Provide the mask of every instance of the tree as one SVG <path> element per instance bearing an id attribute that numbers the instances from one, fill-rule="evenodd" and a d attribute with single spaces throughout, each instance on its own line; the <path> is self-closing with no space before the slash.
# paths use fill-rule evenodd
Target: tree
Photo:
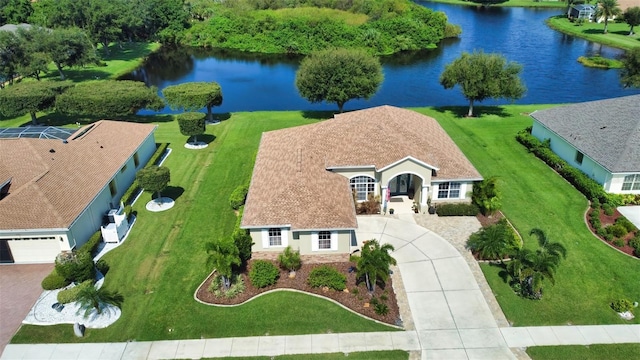
<path id="1" fill-rule="evenodd" d="M 241 262 L 238 249 L 232 240 L 229 239 L 221 240 L 206 243 L 206 250 L 209 255 L 207 263 L 209 266 L 213 266 L 222 278 L 225 290 L 229 289 L 231 285 L 232 267 L 234 265 L 239 266 Z"/>
<path id="2" fill-rule="evenodd" d="M 217 82 L 191 82 L 177 85 L 169 86 L 162 90 L 162 93 L 170 107 L 173 109 L 182 109 L 188 111 L 194 111 L 206 107 L 208 116 L 208 121 L 213 122 L 212 107 L 221 105 L 223 100 L 221 88 Z"/>
<path id="3" fill-rule="evenodd" d="M 543 284 L 544 280 L 548 280 L 555 285 L 555 274 L 561 260 L 566 257 L 566 250 L 562 244 L 550 242 L 543 231 L 539 229 L 532 229 L 530 234 L 538 236 L 538 242 L 540 246 L 535 252 L 528 249 L 521 249 L 517 250 L 509 263 L 507 263 L 507 271 L 514 281 L 519 284 L 521 294 L 526 297 L 534 299 L 542 299 Z"/>
<path id="4" fill-rule="evenodd" d="M 18 73 L 25 77 L 33 77 L 37 80 L 40 80 L 40 74 L 48 72 L 48 67 L 51 61 L 51 57 L 47 52 L 44 46 L 50 33 L 47 29 L 35 26 L 28 29 L 19 29 L 17 33 L 18 35 L 19 43 L 22 48 L 22 57 L 19 61 L 17 69 Z"/>
<path id="5" fill-rule="evenodd" d="M 290 273 L 300 269 L 302 264 L 300 256 L 299 251 L 292 250 L 290 246 L 287 246 L 282 253 L 278 255 L 278 260 L 280 267 L 289 271 Z"/>
<path id="6" fill-rule="evenodd" d="M 110 118 L 134 115 L 141 109 L 161 110 L 165 105 L 158 95 L 155 87 L 148 87 L 142 82 L 123 80 L 101 80 L 78 83 L 56 99 L 56 108 L 60 113 Z"/>
<path id="7" fill-rule="evenodd" d="M 177 115 L 177 118 L 181 134 L 189 137 L 194 136 L 194 143 L 197 143 L 197 135 L 200 135 L 204 133 L 206 129 L 205 120 L 205 115 L 201 113 L 193 112 L 189 112 Z"/>
<path id="8" fill-rule="evenodd" d="M 87 31 L 94 44 L 100 43 L 103 47 L 104 53 L 109 55 L 109 44 L 114 41 L 120 39 L 125 18 L 122 14 L 126 13 L 124 3 L 118 0 L 92 0 L 88 2 L 87 23 L 84 29 Z"/>
<path id="9" fill-rule="evenodd" d="M 640 47 L 637 47 L 625 52 L 625 54 L 622 60 L 623 66 L 620 72 L 620 76 L 621 82 L 624 87 L 640 87 Z"/>
<path id="10" fill-rule="evenodd" d="M 84 309 L 84 317 L 87 318 L 94 310 L 97 314 L 101 314 L 105 308 L 105 305 L 121 306 L 124 300 L 123 296 L 117 292 L 110 291 L 102 287 L 98 290 L 94 285 L 85 287 L 78 293 L 77 301 L 80 306 L 79 311 Z"/>
<path id="11" fill-rule="evenodd" d="M 161 192 L 167 187 L 170 180 L 170 170 L 166 167 L 153 165 L 141 169 L 136 175 L 136 180 L 140 186 L 146 191 L 157 193 L 156 201 L 161 201 Z"/>
<path id="12" fill-rule="evenodd" d="M 609 19 L 620 14 L 621 10 L 617 1 L 618 0 L 598 0 L 598 8 L 597 6 L 595 17 L 598 18 L 604 17 L 604 34 L 607 34 L 608 30 L 608 23 Z"/>
<path id="13" fill-rule="evenodd" d="M 634 34 L 633 30 L 635 26 L 636 26 L 640 25 L 640 7 L 635 6 L 637 7 L 631 7 L 626 10 L 623 15 L 624 21 L 630 26 L 630 30 L 629 34 L 630 36 Z"/>
<path id="14" fill-rule="evenodd" d="M 372 293 L 375 289 L 375 284 L 379 282 L 383 283 L 388 279 L 390 271 L 390 265 L 396 265 L 396 260 L 388 253 L 394 250 L 394 247 L 390 244 L 385 244 L 381 246 L 377 240 L 373 239 L 364 244 L 359 258 L 357 262 L 357 267 L 356 276 L 361 279 L 364 278 L 368 289 Z"/>
<path id="15" fill-rule="evenodd" d="M 469 102 L 468 116 L 473 117 L 473 106 L 475 101 L 480 102 L 488 98 L 506 98 L 512 100 L 519 99 L 527 90 L 519 77 L 522 67 L 518 63 L 512 62 L 507 63 L 506 59 L 501 55 L 492 53 L 486 54 L 481 51 L 470 54 L 465 52 L 458 58 L 446 66 L 440 77 L 440 83 L 446 89 L 452 89 L 456 84 L 460 86 L 463 94 Z"/>
<path id="16" fill-rule="evenodd" d="M 361 98 L 368 99 L 376 93 L 383 80 L 382 68 L 378 59 L 363 50 L 347 49 L 328 49 L 308 55 L 302 62 L 296 74 L 295 84 L 301 96 L 313 103 L 325 101 L 337 104 L 341 113 L 344 105 L 348 100 Z"/>
<path id="17" fill-rule="evenodd" d="M 497 177 L 491 177 L 473 185 L 472 198 L 473 203 L 477 205 L 483 215 L 492 215 L 501 208 L 500 194 L 497 188 Z"/>
<path id="18" fill-rule="evenodd" d="M 28 18 L 33 11 L 31 0 L 0 0 L 0 25 L 7 24 L 15 24 L 26 23 Z"/>
<path id="19" fill-rule="evenodd" d="M 72 85 L 65 82 L 40 82 L 32 81 L 30 82 L 21 82 L 12 85 L 0 92 L 0 113 L 10 117 L 20 116 L 29 113 L 31 116 L 32 124 L 36 126 L 37 122 L 36 112 L 53 109 L 55 103 L 56 97 L 68 87 Z"/>
<path id="20" fill-rule="evenodd" d="M 481 259 L 488 260 L 498 260 L 502 263 L 504 258 L 508 255 L 513 253 L 519 249 L 519 243 L 517 243 L 512 231 L 506 221 L 503 219 L 496 224 L 491 225 L 481 229 L 470 236 L 466 246 Z"/>
<path id="21" fill-rule="evenodd" d="M 65 80 L 65 75 L 62 68 L 66 67 L 83 66 L 97 61 L 95 50 L 90 40 L 84 32 L 77 28 L 70 28 L 68 29 L 57 29 L 52 31 L 50 35 L 44 38 L 45 42 L 42 46 L 44 51 L 50 56 L 58 71 L 61 79 Z"/>
<path id="22" fill-rule="evenodd" d="M 0 87 L 2 87 L 5 81 L 12 83 L 20 63 L 24 56 L 23 51 L 24 50 L 19 38 L 15 33 L 8 31 L 0 31 Z"/>

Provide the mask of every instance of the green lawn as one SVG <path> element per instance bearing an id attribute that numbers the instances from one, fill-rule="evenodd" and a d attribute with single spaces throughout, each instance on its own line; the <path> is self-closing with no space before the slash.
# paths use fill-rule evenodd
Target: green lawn
<path id="1" fill-rule="evenodd" d="M 568 250 L 568 258 L 562 262 L 557 273 L 555 287 L 546 282 L 543 299 L 539 301 L 527 300 L 517 296 L 499 275 L 499 267 L 483 264 L 482 269 L 500 304 L 509 321 L 516 326 L 535 325 L 592 324 L 611 324 L 630 323 L 620 319 L 609 307 L 609 302 L 623 297 L 638 301 L 640 293 L 640 261 L 621 254 L 594 237 L 588 230 L 583 218 L 587 205 L 586 199 L 568 183 L 513 139 L 516 132 L 532 124 L 531 118 L 524 114 L 546 106 L 527 105 L 480 109 L 481 118 L 471 119 L 458 117 L 462 109 L 420 109 L 420 111 L 435 117 L 452 137 L 484 177 L 498 176 L 503 194 L 503 211 L 525 238 L 525 246 L 531 247 L 535 245 L 535 240 L 527 235 L 532 228 L 542 228 L 552 241 L 561 242 Z M 633 322 L 640 323 L 638 316 Z"/>
<path id="2" fill-rule="evenodd" d="M 522 0 L 510 0 L 500 4 L 492 5 L 490 6 L 507 7 L 516 7 L 547 8 L 551 7 L 556 8 L 566 8 L 566 4 L 563 0 L 554 1 L 542 0 L 544 1 Z M 476 6 L 480 6 L 479 4 L 470 1 L 460 0 L 426 0 L 432 2 L 445 3 L 457 5 Z"/>
<path id="3" fill-rule="evenodd" d="M 640 344 L 619 344 L 617 345 L 600 345 L 578 346 L 536 347 L 531 347 L 526 350 L 533 360 L 551 359 L 576 360 L 593 359 L 622 360 L 637 359 L 640 353 Z"/>
<path id="4" fill-rule="evenodd" d="M 547 24 L 552 28 L 565 33 L 576 36 L 598 43 L 627 50 L 640 46 L 640 34 L 636 31 L 635 35 L 629 36 L 630 26 L 623 22 L 616 22 L 610 21 L 608 25 L 608 33 L 604 35 L 604 23 L 590 22 L 586 22 L 581 25 L 571 22 L 564 16 L 558 16 L 548 19 Z"/>
<path id="5" fill-rule="evenodd" d="M 177 122 L 160 122 L 156 135 L 157 142 L 169 142 L 173 151 L 164 164 L 171 169 L 171 182 L 166 194 L 176 199 L 175 208 L 161 213 L 149 213 L 143 207 L 150 198 L 150 194 L 144 194 L 133 207 L 138 214 L 138 220 L 126 242 L 104 257 L 112 269 L 106 276 L 106 287 L 124 294 L 123 317 L 107 329 L 88 330 L 84 339 L 73 337 L 72 325 L 44 326 L 23 326 L 11 341 L 16 343 L 144 341 L 166 339 L 211 338 L 219 337 L 373 331 L 393 331 L 393 329 L 359 317 L 325 300 L 297 293 L 280 292 L 261 297 L 240 307 L 224 308 L 202 305 L 193 299 L 194 292 L 211 270 L 206 265 L 205 242 L 231 235 L 236 218 L 228 203 L 228 197 L 235 187 L 249 180 L 262 131 L 310 123 L 318 120 L 306 118 L 299 112 L 252 112 L 233 114 L 229 119 L 216 126 L 208 126 L 207 134 L 198 138 L 204 141 L 211 141 L 208 148 L 197 151 L 184 149 L 186 138 L 179 133 Z"/>
<path id="6" fill-rule="evenodd" d="M 285 355 L 270 357 L 272 356 L 244 357 L 227 357 L 226 360 L 290 360 L 302 359 L 309 360 L 337 360 L 341 359 L 358 360 L 369 360 L 373 359 L 380 360 L 405 360 L 409 358 L 409 356 L 407 352 L 399 350 L 395 350 L 391 351 L 378 351 L 364 352 L 342 353 L 313 354 L 295 355 Z"/>

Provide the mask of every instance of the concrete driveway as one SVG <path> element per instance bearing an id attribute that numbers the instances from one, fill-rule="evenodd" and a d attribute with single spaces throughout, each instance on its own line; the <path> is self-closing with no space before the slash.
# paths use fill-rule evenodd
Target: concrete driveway
<path id="1" fill-rule="evenodd" d="M 44 277 L 52 271 L 54 264 L 17 265 L 11 264 L 0 266 L 0 353 L 3 353 L 5 347 L 18 329 L 31 308 L 42 292 L 41 282 Z"/>
<path id="2" fill-rule="evenodd" d="M 397 260 L 414 324 L 422 349 L 422 358 L 465 359 L 480 358 L 503 359 L 516 359 L 508 347 L 469 267 L 460 253 L 450 244 L 440 236 L 411 222 L 380 216 L 358 216 L 358 230 L 356 234 L 359 243 L 374 238 L 393 245 L 395 249 L 393 256 Z"/>
<path id="3" fill-rule="evenodd" d="M 618 207 L 617 210 L 637 227 L 640 228 L 640 206 L 625 206 L 621 207 Z"/>

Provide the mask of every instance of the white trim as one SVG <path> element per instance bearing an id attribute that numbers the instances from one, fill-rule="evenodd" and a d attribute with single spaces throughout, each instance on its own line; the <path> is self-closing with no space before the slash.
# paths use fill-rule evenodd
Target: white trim
<path id="1" fill-rule="evenodd" d="M 375 165 L 363 165 L 361 166 L 332 166 L 326 167 L 326 170 L 330 170 L 355 169 L 374 169 L 375 171 Z"/>
<path id="2" fill-rule="evenodd" d="M 353 185 L 361 184 L 365 184 L 367 185 L 371 183 L 367 182 L 369 183 L 359 183 L 353 184 L 351 183 L 352 179 L 359 177 L 366 177 L 372 180 L 373 180 L 373 194 L 375 197 L 378 186 L 378 184 L 379 184 L 375 177 L 368 174 L 357 174 L 359 175 L 354 175 L 350 177 L 349 178 L 349 187 L 351 191 L 355 190 Z M 368 196 L 369 192 L 367 189 L 367 198 L 363 200 L 359 200 L 358 197 L 358 192 L 356 189 L 356 200 L 358 203 L 363 202 L 368 200 Z"/>
<path id="3" fill-rule="evenodd" d="M 312 252 L 317 252 L 338 251 L 338 231 L 321 230 L 312 232 L 311 237 L 311 242 L 312 240 L 311 246 Z M 319 244 L 319 232 L 326 231 L 330 233 L 330 249 L 320 249 Z"/>
<path id="4" fill-rule="evenodd" d="M 291 226 L 290 224 L 278 225 L 271 225 L 265 224 L 267 225 L 254 225 L 244 226 L 240 226 L 241 229 L 264 229 L 265 227 L 268 228 L 291 228 Z"/>
<path id="5" fill-rule="evenodd" d="M 481 181 L 485 179 L 483 178 L 479 178 L 459 179 L 454 178 L 450 179 L 440 179 L 434 180 L 432 177 L 432 184 L 437 184 L 445 182 L 470 182 Z"/>
<path id="6" fill-rule="evenodd" d="M 335 251 L 339 250 L 338 249 L 338 234 L 339 233 L 331 231 L 333 232 L 330 232 L 331 236 L 331 241 L 330 250 Z"/>
<path id="7" fill-rule="evenodd" d="M 410 160 L 411 160 L 425 167 L 438 171 L 440 169 L 439 168 L 428 164 L 415 158 L 411 156 L 406 156 L 406 157 L 399 160 L 384 167 L 379 169 L 378 171 L 381 172 L 387 170 L 387 169 L 405 161 Z"/>
<path id="8" fill-rule="evenodd" d="M 320 232 L 312 232 L 311 237 L 312 242 L 311 247 L 313 252 L 319 251 L 319 240 L 318 233 Z"/>
<path id="9" fill-rule="evenodd" d="M 264 249 L 268 249 L 269 247 L 269 242 L 268 229 L 270 228 L 265 228 L 261 230 L 262 236 L 262 248 Z"/>

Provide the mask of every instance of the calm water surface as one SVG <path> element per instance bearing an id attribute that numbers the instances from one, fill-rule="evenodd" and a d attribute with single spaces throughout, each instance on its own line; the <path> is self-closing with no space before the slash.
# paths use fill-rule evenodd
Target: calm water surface
<path id="1" fill-rule="evenodd" d="M 405 107 L 418 106 L 468 105 L 458 89 L 446 90 L 439 84 L 438 79 L 445 66 L 463 53 L 478 50 L 501 53 L 509 60 L 523 64 L 522 77 L 528 89 L 524 97 L 516 102 L 521 104 L 578 102 L 640 93 L 640 89 L 624 89 L 620 86 L 618 71 L 587 68 L 576 62 L 579 56 L 599 55 L 616 58 L 622 55 L 622 51 L 562 34 L 547 27 L 543 21 L 549 17 L 563 13 L 562 9 L 477 8 L 425 2 L 417 2 L 427 7 L 446 13 L 450 22 L 461 26 L 463 31 L 459 39 L 448 39 L 440 43 L 438 49 L 382 58 L 385 79 L 377 94 L 369 100 L 353 100 L 346 103 L 345 110 L 388 104 Z M 161 89 L 167 86 L 192 81 L 216 81 L 222 86 L 224 103 L 213 111 L 224 112 L 267 110 L 336 110 L 333 104 L 312 104 L 299 96 L 294 84 L 295 75 L 300 59 L 277 56 L 262 56 L 235 54 L 197 49 L 178 48 L 163 50 L 152 56 L 144 66 L 128 75 L 127 78 L 142 80 Z M 489 100 L 477 105 L 505 104 L 510 102 L 503 100 Z M 161 113 L 171 113 L 167 107 Z"/>

